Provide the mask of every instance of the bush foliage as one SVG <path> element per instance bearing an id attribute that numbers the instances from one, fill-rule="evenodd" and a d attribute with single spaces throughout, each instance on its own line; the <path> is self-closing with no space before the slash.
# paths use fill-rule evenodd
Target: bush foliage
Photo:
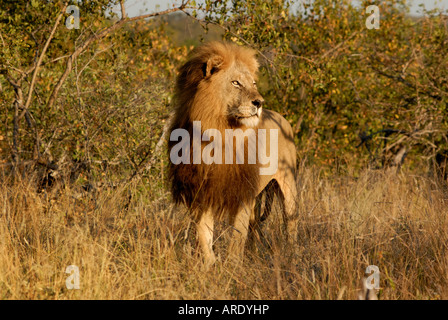
<path id="1" fill-rule="evenodd" d="M 357 168 L 385 166 L 399 150 L 405 151 L 407 166 L 418 169 L 426 166 L 430 160 L 447 149 L 447 62 L 448 41 L 447 16 L 439 10 L 421 10 L 424 15 L 416 17 L 409 14 L 409 8 L 404 0 L 390 0 L 379 3 L 380 29 L 368 29 L 366 25 L 368 0 L 354 7 L 348 0 L 316 0 L 311 4 L 296 4 L 291 1 L 208 1 L 198 4 L 190 2 L 180 12 L 149 19 L 122 20 L 118 1 L 105 0 L 77 2 L 80 12 L 80 29 L 66 29 L 65 21 L 71 13 L 64 12 L 64 1 L 35 1 L 22 2 L 2 1 L 0 12 L 1 47 L 0 54 L 0 117 L 3 124 L 0 139 L 0 153 L 3 168 L 25 163 L 84 163 L 98 175 L 105 163 L 114 166 L 113 172 L 128 175 L 136 172 L 152 158 L 171 108 L 172 86 L 177 69 L 193 46 L 206 39 L 223 39 L 256 48 L 262 63 L 260 89 L 267 102 L 266 107 L 281 112 L 293 125 L 300 157 L 304 162 L 317 164 L 329 170 L 344 170 L 348 164 Z M 156 165 L 152 170 L 164 170 Z"/>

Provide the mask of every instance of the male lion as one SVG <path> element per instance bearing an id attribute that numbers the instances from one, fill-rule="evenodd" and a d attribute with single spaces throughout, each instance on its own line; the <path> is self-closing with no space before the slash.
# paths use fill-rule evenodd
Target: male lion
<path id="1" fill-rule="evenodd" d="M 270 193 L 276 191 L 283 203 L 283 217 L 287 227 L 287 233 L 292 239 L 296 239 L 295 197 L 297 193 L 295 180 L 296 164 L 296 153 L 291 125 L 279 114 L 261 107 L 264 101 L 257 89 L 256 84 L 258 65 L 254 50 L 228 43 L 212 42 L 197 48 L 191 52 L 188 60 L 180 69 L 176 84 L 174 117 L 170 130 L 169 152 L 171 157 L 179 151 L 178 132 L 188 133 L 190 137 L 198 134 L 202 139 L 199 145 L 200 152 L 205 152 L 205 148 L 211 136 L 224 148 L 230 146 L 223 154 L 213 149 L 214 163 L 206 162 L 204 156 L 195 157 L 195 138 L 182 141 L 187 153 L 182 155 L 184 162 L 171 160 L 169 170 L 172 194 L 176 203 L 184 203 L 190 210 L 196 222 L 198 239 L 207 266 L 214 263 L 213 240 L 214 220 L 226 214 L 234 226 L 230 249 L 231 254 L 241 257 L 249 230 L 257 230 L 259 224 L 269 214 L 271 203 L 267 202 L 264 215 L 260 215 L 260 210 L 255 210 L 256 198 L 266 189 Z M 260 132 L 260 128 L 269 133 L 277 132 L 276 141 L 269 134 L 265 135 L 266 141 L 265 145 L 258 140 L 258 153 L 263 147 L 278 156 L 277 170 L 268 174 L 260 174 L 268 165 L 260 161 L 261 156 L 251 162 L 249 139 L 245 132 Z M 243 139 L 229 140 L 226 135 L 226 129 L 239 130 L 246 135 Z M 244 149 L 244 162 L 236 156 L 239 147 Z M 229 157 L 227 150 L 232 150 Z"/>

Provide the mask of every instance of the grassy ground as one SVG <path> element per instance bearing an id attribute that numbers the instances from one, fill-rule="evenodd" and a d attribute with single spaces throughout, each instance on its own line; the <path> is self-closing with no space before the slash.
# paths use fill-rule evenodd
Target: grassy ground
<path id="1" fill-rule="evenodd" d="M 158 185 L 152 185 L 106 189 L 93 193 L 80 194 L 78 190 L 65 187 L 52 194 L 38 193 L 31 179 L 13 183 L 6 181 L 0 184 L 0 299 L 355 299 L 360 281 L 368 265 L 377 265 L 380 271 L 380 299 L 448 299 L 448 249 L 447 195 L 443 188 L 426 176 L 418 176 L 403 172 L 398 174 L 366 170 L 357 178 L 335 177 L 323 178 L 315 168 L 302 168 L 298 175 L 299 193 L 297 199 L 300 215 L 298 240 L 293 248 L 285 245 L 281 216 L 277 210 L 268 219 L 264 228 L 266 242 L 247 252 L 242 265 L 234 265 L 226 259 L 226 245 L 230 228 L 224 220 L 216 232 L 215 250 L 220 259 L 211 270 L 205 271 L 196 255 L 194 226 L 186 216 L 184 208 L 176 208 L 171 204 L 169 195 Z M 80 289 L 67 290 L 65 269 L 71 264 L 79 267 Z"/>

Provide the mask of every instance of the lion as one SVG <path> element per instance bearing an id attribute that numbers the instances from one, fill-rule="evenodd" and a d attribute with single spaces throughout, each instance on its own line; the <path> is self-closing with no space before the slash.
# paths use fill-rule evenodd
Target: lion
<path id="1" fill-rule="evenodd" d="M 269 215 L 272 197 L 268 197 L 263 214 L 258 204 L 263 193 L 279 195 L 283 209 L 283 217 L 289 239 L 296 239 L 297 234 L 295 206 L 296 188 L 296 152 L 291 125 L 283 116 L 276 112 L 263 108 L 264 100 L 257 88 L 256 84 L 259 65 L 253 49 L 225 42 L 210 42 L 196 48 L 191 52 L 187 61 L 180 69 L 176 82 L 173 119 L 169 129 L 170 137 L 168 148 L 170 158 L 182 149 L 186 153 L 182 155 L 184 162 L 170 161 L 169 176 L 173 198 L 176 204 L 182 203 L 187 206 L 196 223 L 197 237 L 206 265 L 212 265 L 216 259 L 213 249 L 214 220 L 227 216 L 233 228 L 229 251 L 234 257 L 242 257 L 247 237 L 259 231 L 260 223 Z M 215 149 L 209 154 L 218 161 L 211 163 L 205 163 L 205 156 L 195 158 L 195 138 L 178 143 L 179 137 L 182 133 L 201 136 L 199 152 L 205 152 L 212 135 L 213 141 L 226 150 L 225 155 Z M 258 151 L 264 147 L 277 157 L 276 170 L 260 173 L 269 166 L 260 160 L 260 156 L 256 159 L 249 154 L 257 148 L 250 144 L 248 133 L 257 132 L 255 137 L 258 141 Z M 244 133 L 243 139 L 238 139 L 234 136 L 226 137 L 229 130 L 239 130 Z M 244 148 L 244 161 L 238 161 L 237 148 Z M 260 133 L 264 132 L 276 133 L 273 135 L 265 134 L 265 144 L 261 143 Z M 235 152 L 228 156 L 228 150 Z"/>

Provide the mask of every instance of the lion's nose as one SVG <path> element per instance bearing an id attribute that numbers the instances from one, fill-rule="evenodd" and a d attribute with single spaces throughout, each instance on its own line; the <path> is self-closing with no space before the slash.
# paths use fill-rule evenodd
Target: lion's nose
<path id="1" fill-rule="evenodd" d="M 264 100 L 262 99 L 255 99 L 257 100 L 253 100 L 252 103 L 255 107 L 260 108 L 264 102 Z"/>

